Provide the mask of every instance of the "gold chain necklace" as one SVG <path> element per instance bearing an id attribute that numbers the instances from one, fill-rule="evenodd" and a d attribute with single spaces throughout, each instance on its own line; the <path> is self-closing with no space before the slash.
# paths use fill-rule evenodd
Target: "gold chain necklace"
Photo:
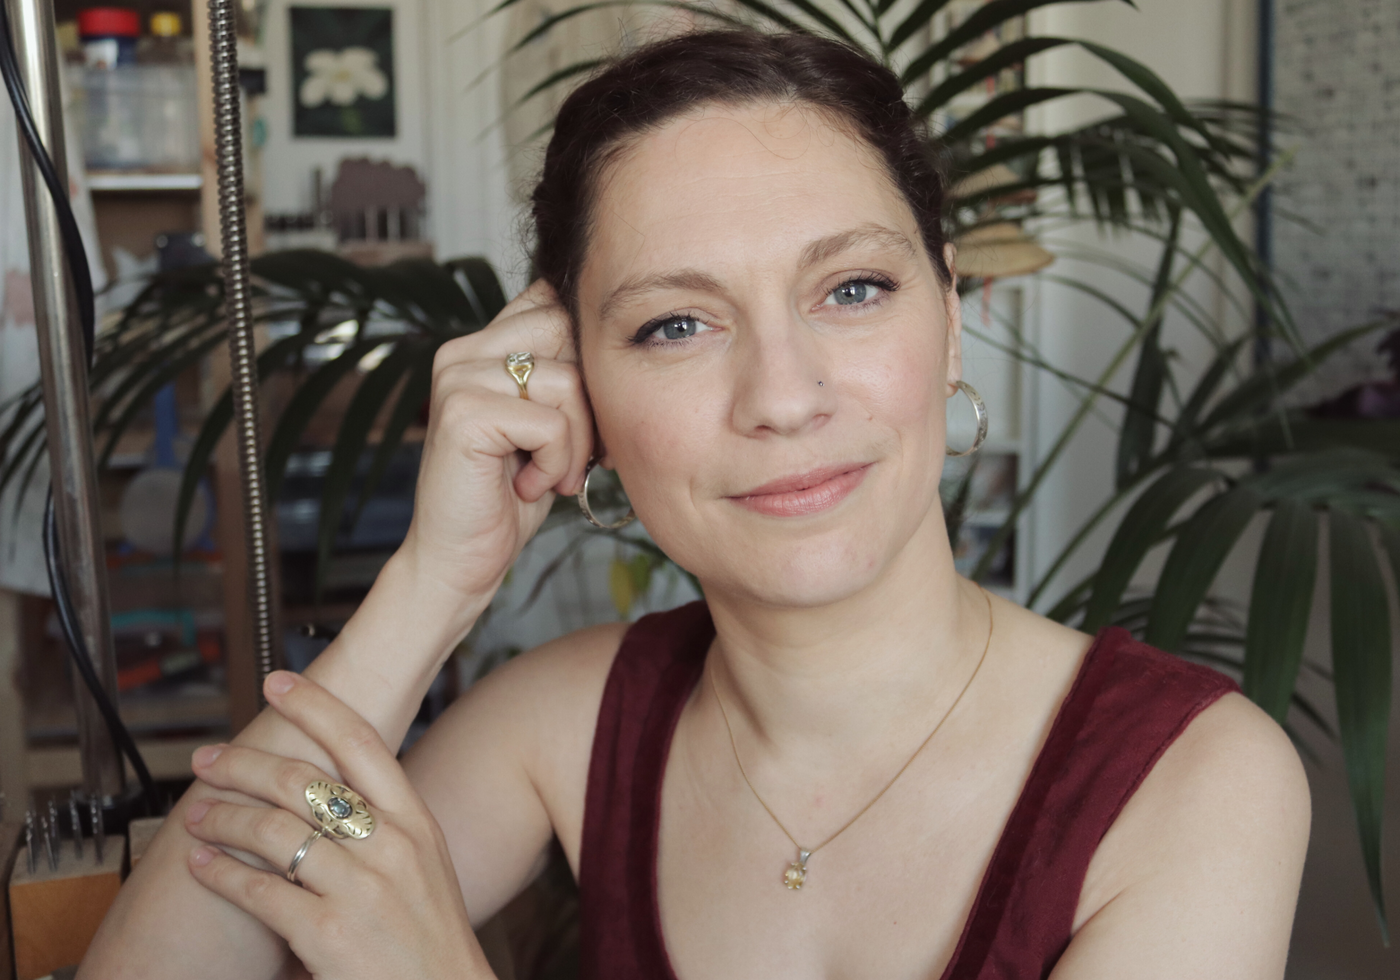
<path id="1" fill-rule="evenodd" d="M 784 884 L 791 890 L 801 890 L 807 875 L 807 863 L 811 856 L 841 835 L 880 800 L 909 767 L 931 741 L 955 709 L 974 681 L 986 659 L 994 628 L 993 612 L 989 594 L 981 589 L 987 604 L 989 620 L 988 636 L 976 667 L 950 706 L 929 734 L 899 770 L 879 792 L 849 820 L 835 832 L 814 847 L 804 848 L 795 838 L 760 795 L 747 774 L 740 757 L 728 715 L 714 679 L 714 671 L 709 672 L 711 686 L 722 714 L 737 766 L 745 782 L 755 798 L 797 850 L 798 858 L 786 870 L 783 877 Z"/>

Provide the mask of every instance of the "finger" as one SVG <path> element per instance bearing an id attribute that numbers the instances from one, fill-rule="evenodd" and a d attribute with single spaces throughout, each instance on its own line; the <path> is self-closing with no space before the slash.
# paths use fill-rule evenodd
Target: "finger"
<path id="1" fill-rule="evenodd" d="M 187 831 L 205 843 L 234 848 L 262 858 L 272 871 L 285 874 L 295 856 L 315 833 L 305 821 L 281 808 L 253 807 L 202 799 L 191 806 L 185 816 Z M 333 840 L 316 839 L 309 847 L 297 869 L 297 880 L 317 894 L 322 895 L 334 890 L 336 883 L 348 882 L 354 869 L 354 858 Z"/>
<path id="2" fill-rule="evenodd" d="M 523 298 L 517 297 L 485 329 L 448 341 L 441 346 L 435 356 L 435 368 L 474 357 L 501 357 L 519 351 L 529 351 L 539 358 L 573 361 L 575 355 L 572 334 L 572 319 L 558 302 L 543 304 L 529 301 L 515 307 Z"/>
<path id="3" fill-rule="evenodd" d="M 342 701 L 316 682 L 288 671 L 276 671 L 268 675 L 263 689 L 269 703 L 278 713 L 321 745 L 335 763 L 345 782 L 364 796 L 372 807 L 389 810 L 402 810 L 406 802 L 418 798 L 392 751 L 387 747 L 376 729 Z"/>
<path id="4" fill-rule="evenodd" d="M 474 450 L 490 456 L 505 459 L 517 452 L 529 453 L 532 461 L 515 474 L 517 494 L 525 501 L 533 503 L 552 487 L 581 472 L 586 462 L 575 459 L 577 441 L 572 436 L 568 414 L 557 409 L 513 396 L 477 389 L 458 388 L 443 397 L 435 421 L 430 424 L 459 432 L 475 432 Z"/>
<path id="5" fill-rule="evenodd" d="M 220 745 L 203 747 L 194 753 L 192 767 L 196 776 L 209 785 L 219 789 L 233 790 L 268 803 L 305 819 L 308 827 L 317 826 L 305 796 L 305 788 L 315 781 L 342 782 L 311 763 L 270 753 L 244 746 Z"/>
<path id="6" fill-rule="evenodd" d="M 576 493 L 592 449 L 593 421 L 580 377 L 575 366 L 555 361 L 539 361 L 529 380 L 529 402 L 556 409 L 564 413 L 568 420 L 569 464 L 564 478 L 549 487 L 563 494 Z M 505 371 L 503 362 L 474 360 L 449 366 L 435 378 L 434 409 L 440 419 L 448 414 L 448 403 L 461 394 L 469 398 L 483 389 L 515 401 L 495 402 L 504 411 L 519 411 L 519 390 L 513 378 Z M 468 411 L 485 412 L 487 405 L 475 404 Z"/>
<path id="7" fill-rule="evenodd" d="M 191 852 L 187 865 L 194 879 L 208 889 L 254 917 L 274 932 L 296 945 L 301 930 L 315 928 L 321 899 L 274 873 L 254 869 L 211 846 L 201 845 Z"/>

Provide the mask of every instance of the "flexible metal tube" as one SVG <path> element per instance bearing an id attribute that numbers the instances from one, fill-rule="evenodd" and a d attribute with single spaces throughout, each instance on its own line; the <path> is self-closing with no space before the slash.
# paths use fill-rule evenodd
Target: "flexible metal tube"
<path id="1" fill-rule="evenodd" d="M 246 539 L 253 642 L 260 681 L 275 668 L 275 618 L 267 505 L 261 472 L 258 385 L 245 210 L 241 113 L 237 53 L 237 9 L 233 0 L 209 0 L 209 14 L 216 158 L 225 300 L 231 358 L 231 382 Z"/>

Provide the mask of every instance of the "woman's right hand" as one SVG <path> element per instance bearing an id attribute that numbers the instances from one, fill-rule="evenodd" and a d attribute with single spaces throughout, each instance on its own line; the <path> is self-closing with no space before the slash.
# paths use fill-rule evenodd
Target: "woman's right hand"
<path id="1" fill-rule="evenodd" d="M 575 494 L 582 484 L 593 443 L 593 424 L 573 357 L 569 319 L 550 286 L 541 279 L 512 300 L 484 330 L 443 343 L 435 356 L 427 437 L 418 478 L 413 519 L 401 551 L 420 582 L 446 588 L 462 610 L 473 616 L 489 602 L 516 557 L 547 515 L 555 494 Z M 516 382 L 505 369 L 506 356 L 523 350 L 533 353 L 536 362 L 528 381 L 528 400 L 521 397 Z"/>

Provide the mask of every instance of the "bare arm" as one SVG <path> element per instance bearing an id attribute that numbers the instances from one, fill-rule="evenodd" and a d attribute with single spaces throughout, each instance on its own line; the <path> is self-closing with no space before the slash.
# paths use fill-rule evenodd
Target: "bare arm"
<path id="1" fill-rule="evenodd" d="M 288 955 L 284 944 L 255 921 L 203 887 L 188 874 L 185 861 L 198 842 L 184 827 L 184 814 L 195 800 L 210 798 L 246 803 L 255 802 L 242 794 L 216 790 L 197 782 L 175 807 L 144 858 L 124 886 L 84 961 L 83 977 L 255 977 L 276 975 Z M 387 566 L 363 605 L 333 644 L 310 667 L 307 673 L 373 724 L 388 745 L 399 745 L 430 683 L 463 630 L 434 608 L 431 588 L 415 587 L 413 571 L 397 558 Z M 305 760 L 339 776 L 329 756 L 307 736 L 270 710 L 264 710 L 233 743 Z"/>
<path id="2" fill-rule="evenodd" d="M 1073 937 L 1051 980 L 1104 980 L 1196 977 L 1217 980 L 1277 980 L 1282 979 L 1309 831 L 1310 803 L 1306 778 L 1296 752 L 1280 728 L 1241 695 L 1229 695 L 1202 713 L 1163 756 L 1105 837 L 1092 861 Z"/>
<path id="3" fill-rule="evenodd" d="M 485 331 L 444 343 L 435 361 L 428 436 L 416 491 L 414 520 L 407 538 L 343 632 L 306 673 L 367 722 L 391 749 L 398 746 L 428 687 L 448 655 L 490 601 L 511 563 L 547 514 L 554 492 L 571 493 L 579 486 L 591 450 L 592 424 L 574 365 L 559 359 L 569 352 L 568 323 L 547 287 L 536 286 L 515 299 Z M 196 840 L 187 830 L 186 817 L 192 802 L 209 797 L 245 804 L 263 802 L 198 782 L 179 802 L 118 898 L 85 958 L 80 977 L 112 977 L 274 977 L 288 960 L 287 946 L 276 934 L 193 879 L 189 862 Z M 329 754 L 275 712 L 266 709 L 233 743 L 309 763 L 338 776 Z M 532 350 L 538 358 L 527 401 L 503 368 L 507 352 Z M 507 813 L 506 820 L 525 828 L 538 824 L 539 798 L 520 797 L 499 802 L 537 811 Z M 497 847 L 515 847 L 515 841 L 496 840 Z"/>

